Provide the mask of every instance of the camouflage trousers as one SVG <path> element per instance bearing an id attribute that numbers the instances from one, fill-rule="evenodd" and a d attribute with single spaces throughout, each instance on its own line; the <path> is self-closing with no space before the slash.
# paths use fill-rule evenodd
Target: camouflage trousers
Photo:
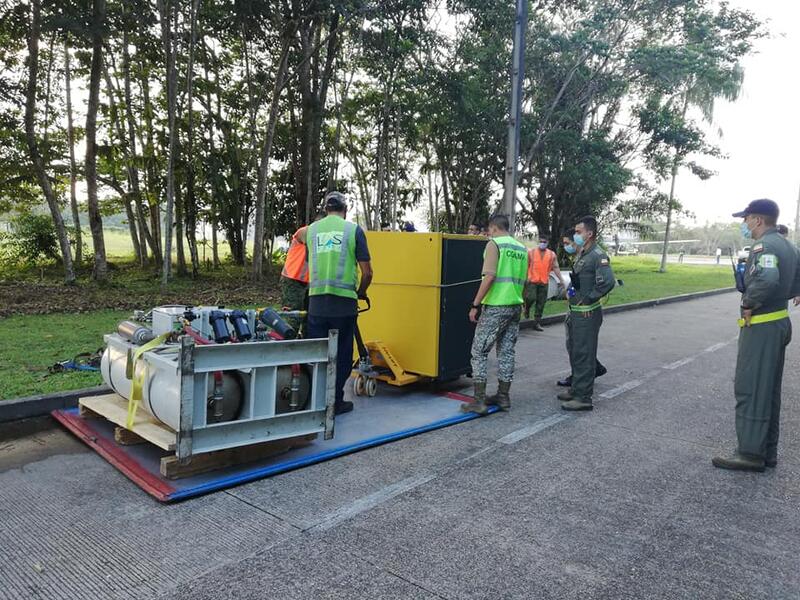
<path id="1" fill-rule="evenodd" d="M 473 340 L 471 355 L 472 374 L 474 382 L 487 382 L 488 355 L 495 344 L 498 361 L 498 380 L 506 382 L 512 382 L 515 366 L 515 347 L 518 336 L 522 305 L 514 306 L 484 306 L 479 319 Z"/>
<path id="2" fill-rule="evenodd" d="M 281 294 L 281 307 L 293 310 L 306 310 L 307 306 L 307 285 L 303 282 L 286 277 L 281 276 L 280 280 Z M 285 321 L 296 330 L 299 330 L 302 323 L 302 319 L 288 318 Z"/>

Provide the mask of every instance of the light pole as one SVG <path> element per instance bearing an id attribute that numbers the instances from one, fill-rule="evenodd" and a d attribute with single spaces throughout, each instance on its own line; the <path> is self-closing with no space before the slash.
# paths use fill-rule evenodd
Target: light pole
<path id="1" fill-rule="evenodd" d="M 507 152 L 506 161 L 504 189 L 504 211 L 509 217 L 511 233 L 515 230 L 515 218 L 518 164 L 519 158 L 521 116 L 522 90 L 524 71 L 525 37 L 527 25 L 528 0 L 517 0 L 512 65 L 511 97 L 509 115 Z"/>
<path id="2" fill-rule="evenodd" d="M 800 241 L 800 189 L 798 195 L 796 212 L 794 234 L 794 242 L 796 246 Z"/>

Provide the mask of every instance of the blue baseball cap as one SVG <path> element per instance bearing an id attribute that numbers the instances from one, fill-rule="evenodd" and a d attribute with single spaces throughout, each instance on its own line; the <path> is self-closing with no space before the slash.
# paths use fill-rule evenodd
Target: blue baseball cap
<path id="1" fill-rule="evenodd" d="M 732 216 L 738 218 L 742 218 L 752 214 L 763 215 L 778 218 L 780 210 L 776 202 L 769 199 L 758 199 L 750 202 L 748 206 L 742 211 L 733 214 Z"/>

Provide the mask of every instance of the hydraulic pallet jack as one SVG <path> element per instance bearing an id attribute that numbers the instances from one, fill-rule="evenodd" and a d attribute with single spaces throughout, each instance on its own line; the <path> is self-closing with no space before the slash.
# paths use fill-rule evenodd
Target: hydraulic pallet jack
<path id="1" fill-rule="evenodd" d="M 355 331 L 355 339 L 358 352 L 358 357 L 353 364 L 353 373 L 354 377 L 353 388 L 355 396 L 363 396 L 374 397 L 377 392 L 377 381 L 381 380 L 391 385 L 400 387 L 420 381 L 422 377 L 418 375 L 407 373 L 393 355 L 386 344 L 380 341 L 364 341 L 357 321 Z M 370 300 L 366 298 L 367 308 L 358 310 L 359 314 L 369 311 L 371 307 Z"/>

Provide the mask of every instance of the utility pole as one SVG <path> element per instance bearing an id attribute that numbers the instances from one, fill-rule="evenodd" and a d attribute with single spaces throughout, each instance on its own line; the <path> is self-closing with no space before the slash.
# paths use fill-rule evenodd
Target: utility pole
<path id="1" fill-rule="evenodd" d="M 508 135 L 504 190 L 504 211 L 509 217 L 511 234 L 515 228 L 515 218 L 518 164 L 519 158 L 521 118 L 522 88 L 524 73 L 525 36 L 527 25 L 528 0 L 517 0 L 512 65 L 511 97 L 509 114 Z"/>
<path id="2" fill-rule="evenodd" d="M 798 196 L 795 221 L 794 236 L 794 242 L 797 246 L 800 242 L 800 190 L 799 188 Z"/>

